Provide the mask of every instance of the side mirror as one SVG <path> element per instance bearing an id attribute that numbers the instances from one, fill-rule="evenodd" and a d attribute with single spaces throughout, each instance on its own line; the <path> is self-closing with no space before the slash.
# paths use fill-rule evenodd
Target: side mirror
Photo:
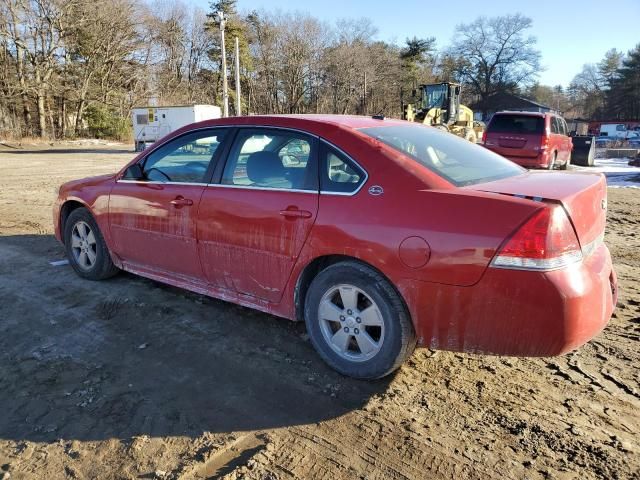
<path id="1" fill-rule="evenodd" d="M 142 167 L 139 163 L 135 163 L 127 168 L 124 173 L 123 179 L 132 180 L 145 180 L 145 175 L 143 171 Z"/>

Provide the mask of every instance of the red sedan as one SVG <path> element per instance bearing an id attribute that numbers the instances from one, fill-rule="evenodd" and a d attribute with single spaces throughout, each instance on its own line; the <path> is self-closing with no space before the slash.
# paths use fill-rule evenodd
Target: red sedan
<path id="1" fill-rule="evenodd" d="M 606 216 L 606 182 L 601 174 L 529 172 L 492 152 L 434 128 L 397 120 L 340 116 L 267 116 L 233 118 L 196 123 L 173 133 L 140 154 L 117 174 L 70 182 L 62 186 L 54 210 L 55 235 L 64 244 L 73 269 L 84 279 L 105 279 L 122 270 L 294 320 L 304 320 L 313 345 L 328 364 L 344 374 L 361 378 L 378 378 L 395 370 L 417 346 L 489 354 L 527 356 L 558 355 L 579 347 L 604 328 L 616 304 L 616 278 L 603 236 Z"/>

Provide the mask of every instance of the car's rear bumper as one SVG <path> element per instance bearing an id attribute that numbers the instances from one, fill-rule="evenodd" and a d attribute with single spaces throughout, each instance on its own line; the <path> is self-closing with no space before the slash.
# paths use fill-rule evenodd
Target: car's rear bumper
<path id="1" fill-rule="evenodd" d="M 485 143 L 484 147 L 496 153 L 525 168 L 548 168 L 550 159 L 551 158 L 548 151 L 544 150 L 538 152 L 537 154 L 533 151 L 521 151 L 521 155 L 513 155 L 513 149 L 502 148 L 492 145 L 486 145 Z"/>
<path id="2" fill-rule="evenodd" d="M 536 156 L 530 157 L 526 157 L 506 156 L 506 158 L 519 165 L 526 168 L 548 168 L 550 159 L 550 157 L 546 152 L 542 152 Z"/>
<path id="3" fill-rule="evenodd" d="M 549 356 L 562 354 L 575 349 L 597 335 L 609 321 L 617 299 L 617 281 L 607 246 L 603 244 L 586 259 L 565 269 L 548 272 L 537 272 L 490 268 L 476 285 L 469 287 L 448 286 L 415 281 L 400 284 L 414 319 L 420 345 L 430 348 L 477 353 L 519 356 Z"/>

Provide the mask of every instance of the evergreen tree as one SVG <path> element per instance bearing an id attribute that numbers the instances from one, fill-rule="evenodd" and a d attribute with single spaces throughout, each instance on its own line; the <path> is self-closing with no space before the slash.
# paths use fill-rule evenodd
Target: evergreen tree
<path id="1" fill-rule="evenodd" d="M 611 87 L 607 94 L 607 104 L 608 114 L 612 117 L 622 120 L 636 120 L 640 118 L 640 44 L 629 52 L 627 58 L 623 60 L 622 65 L 617 71 L 617 75 L 612 81 Z"/>
<path id="2" fill-rule="evenodd" d="M 241 86 L 245 93 L 248 89 L 248 73 L 253 69 L 249 47 L 249 42 L 246 23 L 237 13 L 237 0 L 217 0 L 210 3 L 211 11 L 207 14 L 208 20 L 207 27 L 213 38 L 212 47 L 208 52 L 208 56 L 214 63 L 219 65 L 218 72 L 215 72 L 215 95 L 217 102 L 221 104 L 222 92 L 222 79 L 221 72 L 222 68 L 221 51 L 220 24 L 217 12 L 223 12 L 226 18 L 225 31 L 225 51 L 227 62 L 229 89 L 229 107 L 232 112 L 235 108 L 235 90 L 233 82 L 233 74 L 235 66 L 234 58 L 235 52 L 235 37 L 239 38 Z M 243 95 L 243 109 L 246 108 L 247 95 Z"/>

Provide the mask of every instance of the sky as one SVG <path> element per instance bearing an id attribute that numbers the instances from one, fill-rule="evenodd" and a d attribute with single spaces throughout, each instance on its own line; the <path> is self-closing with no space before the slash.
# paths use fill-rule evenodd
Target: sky
<path id="1" fill-rule="evenodd" d="M 545 70 L 540 73 L 539 80 L 541 84 L 567 86 L 585 63 L 597 63 L 609 49 L 614 48 L 627 52 L 640 42 L 640 0 L 617 0 L 613 1 L 593 0 L 485 0 L 453 0 L 449 1 L 419 0 L 331 0 L 309 1 L 283 0 L 238 0 L 237 5 L 240 12 L 263 10 L 298 11 L 308 13 L 321 20 L 332 22 L 338 19 L 368 17 L 378 29 L 378 39 L 402 44 L 407 37 L 436 37 L 438 49 L 447 46 L 453 37 L 455 26 L 461 23 L 469 23 L 480 15 L 493 16 L 515 13 L 521 13 L 533 19 L 533 26 L 530 33 L 538 39 L 537 45 L 542 54 L 542 64 Z M 197 4 L 208 11 L 208 0 L 194 0 Z"/>

